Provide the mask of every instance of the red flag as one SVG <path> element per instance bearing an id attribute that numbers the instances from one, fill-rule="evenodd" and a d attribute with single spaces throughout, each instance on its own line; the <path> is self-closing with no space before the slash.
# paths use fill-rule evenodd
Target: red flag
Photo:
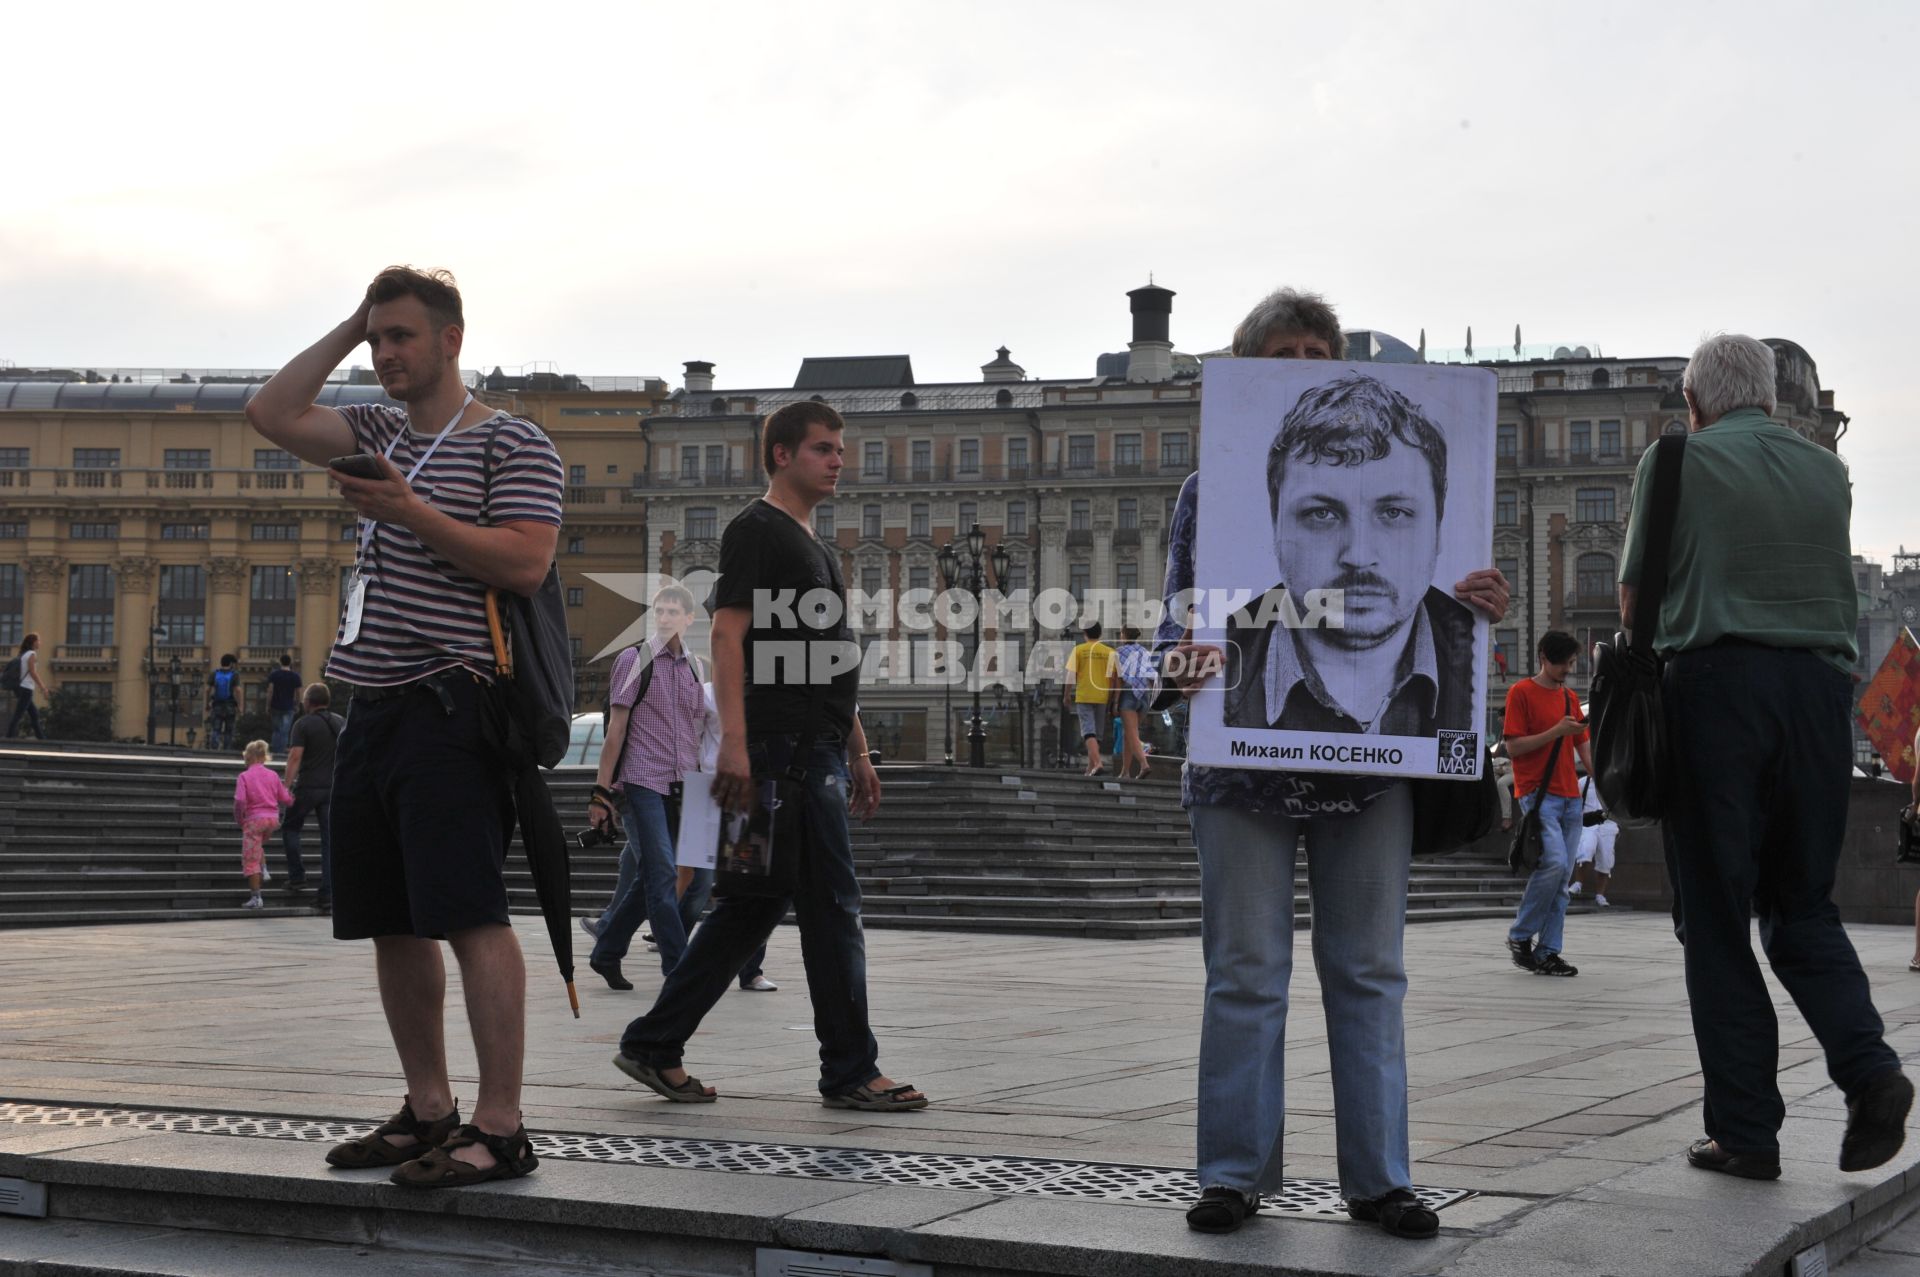
<path id="1" fill-rule="evenodd" d="M 1888 768 L 1890 776 L 1904 784 L 1912 784 L 1917 760 L 1913 749 L 1916 729 L 1920 727 L 1920 644 L 1911 632 L 1904 627 L 1876 673 L 1861 693 L 1857 722 Z"/>

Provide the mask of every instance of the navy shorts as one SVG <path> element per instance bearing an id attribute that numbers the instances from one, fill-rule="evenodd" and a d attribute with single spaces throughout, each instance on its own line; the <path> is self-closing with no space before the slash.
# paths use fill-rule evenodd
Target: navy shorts
<path id="1" fill-rule="evenodd" d="M 456 672 L 437 678 L 453 705 L 449 714 L 432 687 L 422 684 L 380 700 L 354 699 L 338 741 L 331 806 L 334 936 L 342 940 L 401 935 L 433 937 L 509 919 L 503 866 L 514 823 L 511 782 L 496 753 L 493 716 L 497 711 L 490 689 L 470 673 Z"/>

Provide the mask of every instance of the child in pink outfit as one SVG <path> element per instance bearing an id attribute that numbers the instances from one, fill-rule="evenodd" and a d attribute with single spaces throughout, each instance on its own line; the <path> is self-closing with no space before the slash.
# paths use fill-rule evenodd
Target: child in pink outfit
<path id="1" fill-rule="evenodd" d="M 269 750 L 267 742 L 256 740 L 247 745 L 244 755 L 246 766 L 237 778 L 234 802 L 235 819 L 242 832 L 243 871 L 253 892 L 243 907 L 250 909 L 262 908 L 261 888 L 265 837 L 279 827 L 281 809 L 294 803 L 294 797 L 277 775 L 265 765 Z"/>

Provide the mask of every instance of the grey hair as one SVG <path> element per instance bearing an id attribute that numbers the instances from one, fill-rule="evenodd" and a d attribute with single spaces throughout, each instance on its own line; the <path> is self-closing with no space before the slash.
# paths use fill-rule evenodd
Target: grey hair
<path id="1" fill-rule="evenodd" d="M 1771 347 L 1746 335 L 1721 333 L 1707 338 L 1695 349 L 1683 373 L 1682 388 L 1691 394 L 1696 411 L 1703 421 L 1711 422 L 1731 411 L 1752 406 L 1771 416 L 1776 408 L 1776 357 Z"/>
<path id="2" fill-rule="evenodd" d="M 1235 330 L 1230 353 L 1237 358 L 1257 357 L 1267 342 L 1278 333 L 1307 332 L 1326 341 L 1334 359 L 1345 359 L 1348 345 L 1336 313 L 1320 294 L 1283 287 L 1269 294 L 1253 307 Z"/>

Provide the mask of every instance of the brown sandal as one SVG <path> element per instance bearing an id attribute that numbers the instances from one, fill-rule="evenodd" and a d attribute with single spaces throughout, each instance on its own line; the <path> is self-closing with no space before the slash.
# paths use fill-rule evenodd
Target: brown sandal
<path id="1" fill-rule="evenodd" d="M 523 1125 L 510 1136 L 496 1136 L 468 1123 L 459 1127 L 441 1144 L 427 1153 L 396 1168 L 390 1178 L 394 1184 L 418 1188 L 463 1187 L 499 1179 L 523 1177 L 539 1166 Z M 453 1157 L 453 1151 L 476 1144 L 484 1145 L 497 1160 L 493 1166 L 481 1168 Z"/>
<path id="2" fill-rule="evenodd" d="M 335 1146 L 327 1152 L 326 1161 L 333 1166 L 346 1169 L 361 1169 L 396 1166 L 419 1157 L 445 1141 L 461 1123 L 457 1103 L 446 1116 L 431 1122 L 421 1121 L 412 1109 L 409 1095 L 395 1116 L 368 1134 Z M 388 1134 L 413 1136 L 417 1143 L 398 1147 L 385 1139 Z"/>

